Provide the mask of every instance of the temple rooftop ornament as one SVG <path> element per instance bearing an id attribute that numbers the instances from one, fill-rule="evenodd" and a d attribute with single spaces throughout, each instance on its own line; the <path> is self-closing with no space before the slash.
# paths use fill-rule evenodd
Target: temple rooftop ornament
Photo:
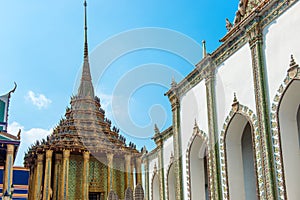
<path id="1" fill-rule="evenodd" d="M 177 83 L 174 77 L 174 75 L 172 78 L 171 87 L 174 88 L 177 86 Z"/>
<path id="2" fill-rule="evenodd" d="M 207 55 L 206 45 L 206 41 L 204 39 L 202 42 L 202 49 L 203 57 L 204 59 Z"/>
<path id="3" fill-rule="evenodd" d="M 227 31 L 230 31 L 232 29 L 233 25 L 229 20 L 230 19 L 226 18 L 226 27 Z"/>

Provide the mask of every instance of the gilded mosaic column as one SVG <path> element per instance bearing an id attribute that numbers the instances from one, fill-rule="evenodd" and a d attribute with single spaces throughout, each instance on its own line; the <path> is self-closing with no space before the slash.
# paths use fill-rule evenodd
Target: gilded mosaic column
<path id="1" fill-rule="evenodd" d="M 60 189 L 61 187 L 60 195 L 60 199 L 63 200 L 67 200 L 68 198 L 68 182 L 69 170 L 69 166 L 70 150 L 63 150 L 63 154 L 62 169 L 61 183 Z"/>
<path id="2" fill-rule="evenodd" d="M 173 127 L 173 134 L 174 162 L 175 176 L 176 200 L 184 200 L 183 182 L 182 163 L 182 159 L 181 138 L 180 117 L 180 105 L 179 98 L 176 93 L 176 86 L 172 86 L 171 93 L 167 94 L 172 107 L 172 112 L 173 118 L 172 116 L 173 123 L 172 121 Z"/>
<path id="3" fill-rule="evenodd" d="M 37 157 L 36 171 L 35 175 L 34 186 L 34 193 L 33 200 L 40 200 L 41 198 L 41 194 L 43 174 L 43 164 L 44 154 L 38 154 Z"/>
<path id="4" fill-rule="evenodd" d="M 137 158 L 136 159 L 136 183 L 138 184 L 142 184 L 142 172 L 141 167 L 142 159 L 143 158 L 139 157 Z"/>
<path id="5" fill-rule="evenodd" d="M 221 199 L 221 195 L 220 172 L 219 165 L 220 167 L 219 158 L 219 151 L 218 134 L 217 121 L 216 102 L 215 97 L 216 99 L 215 90 L 215 73 L 211 71 L 209 71 L 206 75 L 206 81 L 205 79 L 206 89 L 207 104 L 208 120 L 208 125 L 209 135 L 208 148 L 209 152 L 207 152 L 209 156 L 207 157 L 208 159 L 208 167 L 209 167 L 208 171 L 209 175 L 208 174 L 210 188 L 209 189 L 210 193 L 209 195 L 211 199 Z"/>
<path id="6" fill-rule="evenodd" d="M 107 153 L 107 165 L 108 163 L 107 170 L 107 178 L 108 176 L 107 180 L 108 182 L 107 184 L 108 188 L 108 192 L 112 190 L 113 190 L 113 159 L 114 155 L 111 153 Z"/>
<path id="7" fill-rule="evenodd" d="M 135 167 L 134 162 L 131 162 L 131 166 L 130 181 L 130 186 L 133 190 L 134 186 L 134 171 Z"/>
<path id="8" fill-rule="evenodd" d="M 84 152 L 83 153 L 84 162 L 83 165 L 83 170 L 82 187 L 82 200 L 88 200 L 89 196 L 88 194 L 89 192 L 89 165 L 90 153 L 86 151 Z"/>
<path id="9" fill-rule="evenodd" d="M 61 166 L 62 158 L 62 154 L 55 154 L 55 158 L 54 173 L 54 179 L 53 196 L 53 200 L 59 200 L 60 195 L 61 177 Z"/>
<path id="10" fill-rule="evenodd" d="M 30 174 L 28 184 L 29 182 L 28 193 L 28 200 L 31 200 L 31 195 L 33 191 L 33 187 L 34 175 L 34 165 L 33 165 L 31 166 L 30 167 Z"/>
<path id="11" fill-rule="evenodd" d="M 131 155 L 125 155 L 125 186 L 126 190 L 130 185 L 131 171 Z"/>
<path id="12" fill-rule="evenodd" d="M 33 200 L 34 198 L 36 187 L 35 182 L 37 171 L 37 163 L 36 161 L 33 165 L 33 175 L 31 185 L 30 193 L 28 194 L 28 198 L 29 200 Z"/>
<path id="13" fill-rule="evenodd" d="M 263 50 L 263 36 L 260 24 L 256 22 L 253 26 L 248 29 L 248 36 L 252 59 L 252 65 L 254 84 L 254 88 L 256 104 L 256 109 L 258 120 L 258 125 L 261 138 L 261 146 L 263 166 L 264 180 L 259 180 L 259 185 L 263 183 L 265 187 L 265 191 L 259 191 L 261 198 L 271 199 L 275 199 L 276 184 L 274 184 L 274 171 L 272 154 L 271 134 L 270 129 L 269 106 L 269 102 L 267 84 L 266 70 L 264 62 L 265 60 Z"/>
<path id="14" fill-rule="evenodd" d="M 5 193 L 5 191 L 8 191 L 9 195 L 11 191 L 11 187 L 13 178 L 13 170 L 14 152 L 14 145 L 8 144 L 7 146 L 6 157 L 4 173 L 3 186 L 3 193 Z"/>
<path id="15" fill-rule="evenodd" d="M 47 150 L 46 153 L 45 170 L 44 175 L 44 179 L 43 196 L 43 200 L 50 200 L 51 195 L 52 196 L 51 179 L 52 157 L 53 151 L 51 150 Z"/>

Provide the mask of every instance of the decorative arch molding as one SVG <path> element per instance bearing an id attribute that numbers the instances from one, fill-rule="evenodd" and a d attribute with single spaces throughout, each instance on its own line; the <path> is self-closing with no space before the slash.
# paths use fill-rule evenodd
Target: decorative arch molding
<path id="1" fill-rule="evenodd" d="M 212 184 L 209 184 L 213 182 L 213 172 L 211 160 L 211 152 L 210 147 L 208 144 L 209 140 L 208 136 L 204 131 L 200 130 L 195 120 L 194 128 L 193 129 L 193 133 L 190 139 L 189 140 L 187 147 L 186 156 L 186 164 L 187 192 L 188 200 L 191 200 L 191 180 L 190 161 L 190 152 L 192 145 L 194 141 L 197 136 L 201 138 L 203 141 L 206 147 L 205 147 L 207 151 L 207 169 L 209 173 L 208 175 L 209 195 L 211 198 L 213 195 L 214 190 L 213 192 Z"/>
<path id="2" fill-rule="evenodd" d="M 275 171 L 276 181 L 277 185 L 278 199 L 287 199 L 285 180 L 284 169 L 283 159 L 282 152 L 281 139 L 279 125 L 279 107 L 285 93 L 294 80 L 298 80 L 299 82 L 300 78 L 300 69 L 298 65 L 295 61 L 293 57 L 292 55 L 289 69 L 287 70 L 287 74 L 282 83 L 276 93 L 272 103 L 271 112 L 271 130 L 273 146 L 273 151 L 275 167 Z"/>
<path id="3" fill-rule="evenodd" d="M 174 157 L 173 152 L 171 152 L 170 159 L 169 163 L 167 167 L 166 180 L 165 178 L 166 182 L 166 185 L 167 199 L 169 199 L 169 194 L 170 190 L 169 185 L 169 179 L 168 179 L 170 171 L 171 171 L 171 167 L 175 167 L 173 166 L 174 162 Z"/>
<path id="4" fill-rule="evenodd" d="M 232 103 L 232 108 L 229 114 L 226 118 L 219 138 L 220 158 L 221 181 L 222 189 L 222 193 L 223 199 L 229 199 L 229 189 L 228 176 L 226 148 L 226 143 L 225 145 L 227 131 L 230 123 L 237 113 L 245 117 L 251 125 L 253 133 L 252 137 L 253 139 L 253 143 L 255 170 L 257 180 L 258 194 L 260 197 L 260 199 L 264 199 L 265 193 L 264 195 L 265 185 L 263 179 L 263 167 L 261 153 L 261 141 L 259 133 L 258 121 L 257 117 L 252 110 L 245 106 L 239 103 L 235 96 L 233 105 Z"/>
<path id="5" fill-rule="evenodd" d="M 151 199 L 153 199 L 154 191 L 153 193 L 154 186 L 153 188 L 154 182 L 154 180 L 157 175 L 157 178 L 159 178 L 159 173 L 157 167 L 156 162 L 154 163 L 154 167 L 153 174 L 151 180 Z"/>

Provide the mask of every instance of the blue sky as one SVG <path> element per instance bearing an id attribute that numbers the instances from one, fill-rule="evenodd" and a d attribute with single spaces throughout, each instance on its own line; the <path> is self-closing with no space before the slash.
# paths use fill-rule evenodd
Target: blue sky
<path id="1" fill-rule="evenodd" d="M 150 1 L 138 0 L 121 1 L 113 0 L 108 1 L 88 0 L 88 6 L 89 46 L 91 58 L 91 67 L 96 94 L 100 96 L 102 104 L 108 115 L 114 123 L 122 126 L 122 122 L 116 122 L 115 117 L 124 119 L 128 116 L 134 126 L 153 129 L 153 123 L 157 123 L 162 131 L 171 125 L 171 114 L 168 99 L 163 94 L 167 91 L 173 75 L 178 82 L 192 70 L 194 66 L 201 58 L 201 49 L 198 53 L 193 50 L 203 40 L 207 40 L 207 51 L 212 52 L 221 44 L 217 41 L 226 34 L 225 18 L 234 19 L 234 14 L 237 8 L 238 0 L 230 1 L 219 0 L 213 1 L 174 1 L 167 0 L 163 1 L 155 0 Z M 1 71 L 0 88 L 0 94 L 4 94 L 12 88 L 15 80 L 19 86 L 12 96 L 9 113 L 10 132 L 17 135 L 18 127 L 22 129 L 22 144 L 15 165 L 22 165 L 23 161 L 24 151 L 31 142 L 50 133 L 52 128 L 57 124 L 69 103 L 71 95 L 75 93 L 83 59 L 83 0 L 76 0 L 26 1 L 17 0 L 13 1 L 2 1 L 0 9 L 0 67 Z M 154 133 L 145 128 L 141 133 L 123 133 L 126 137 L 136 143 L 139 149 L 145 144 L 150 150 L 155 146 L 149 137 Z M 177 43 L 173 43 L 174 48 L 190 48 L 185 43 L 183 37 L 192 42 L 190 51 L 184 49 L 179 54 L 169 51 L 168 34 L 174 34 L 180 36 Z M 130 48 L 123 54 L 117 55 L 109 65 L 102 66 L 103 62 L 102 58 L 116 53 L 122 47 Z M 129 98 L 122 99 L 124 88 L 118 86 L 129 82 L 139 86 L 132 90 Z M 137 42 L 138 29 L 147 31 L 139 41 L 144 48 L 138 49 L 130 49 L 131 44 Z M 143 43 L 148 40 L 156 42 L 164 43 L 166 47 L 149 48 Z M 162 28 L 161 37 L 157 36 L 150 30 L 158 30 Z M 122 41 L 122 37 L 128 33 L 133 33 L 127 41 Z M 100 66 L 106 70 L 100 75 L 96 73 Z M 123 106 L 127 106 L 128 112 L 122 114 Z M 116 104 L 112 107 L 110 103 L 116 99 Z M 181 55 L 187 52 L 187 57 Z M 137 71 L 143 68 L 147 71 Z M 147 69 L 153 69 L 148 74 Z M 147 79 L 144 85 L 142 81 Z"/>

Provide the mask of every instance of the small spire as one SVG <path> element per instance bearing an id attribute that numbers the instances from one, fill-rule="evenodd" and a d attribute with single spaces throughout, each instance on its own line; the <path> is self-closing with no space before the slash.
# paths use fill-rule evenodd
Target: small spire
<path id="1" fill-rule="evenodd" d="M 198 127 L 196 118 L 195 117 L 194 124 L 194 128 Z"/>
<path id="2" fill-rule="evenodd" d="M 296 65 L 296 63 L 293 55 L 291 55 L 290 67 L 292 67 Z"/>
<path id="3" fill-rule="evenodd" d="M 175 76 L 172 76 L 172 80 L 171 85 L 172 88 L 177 86 L 177 83 L 174 77 Z"/>
<path id="4" fill-rule="evenodd" d="M 84 41 L 84 58 L 87 59 L 88 59 L 88 46 L 87 31 L 87 4 L 86 0 L 84 2 L 84 38 L 85 36 Z"/>
<path id="5" fill-rule="evenodd" d="M 239 103 L 236 96 L 236 94 L 234 91 L 234 97 L 232 107 L 235 107 L 239 105 Z"/>
<path id="6" fill-rule="evenodd" d="M 204 39 L 202 42 L 202 49 L 203 57 L 204 59 L 207 55 L 206 46 L 206 42 Z"/>
<path id="7" fill-rule="evenodd" d="M 237 103 L 238 101 L 237 100 L 236 93 L 234 91 L 234 96 L 233 103 Z"/>
<path id="8" fill-rule="evenodd" d="M 155 135 L 156 134 L 160 134 L 159 128 L 158 127 L 156 123 L 154 126 Z"/>

